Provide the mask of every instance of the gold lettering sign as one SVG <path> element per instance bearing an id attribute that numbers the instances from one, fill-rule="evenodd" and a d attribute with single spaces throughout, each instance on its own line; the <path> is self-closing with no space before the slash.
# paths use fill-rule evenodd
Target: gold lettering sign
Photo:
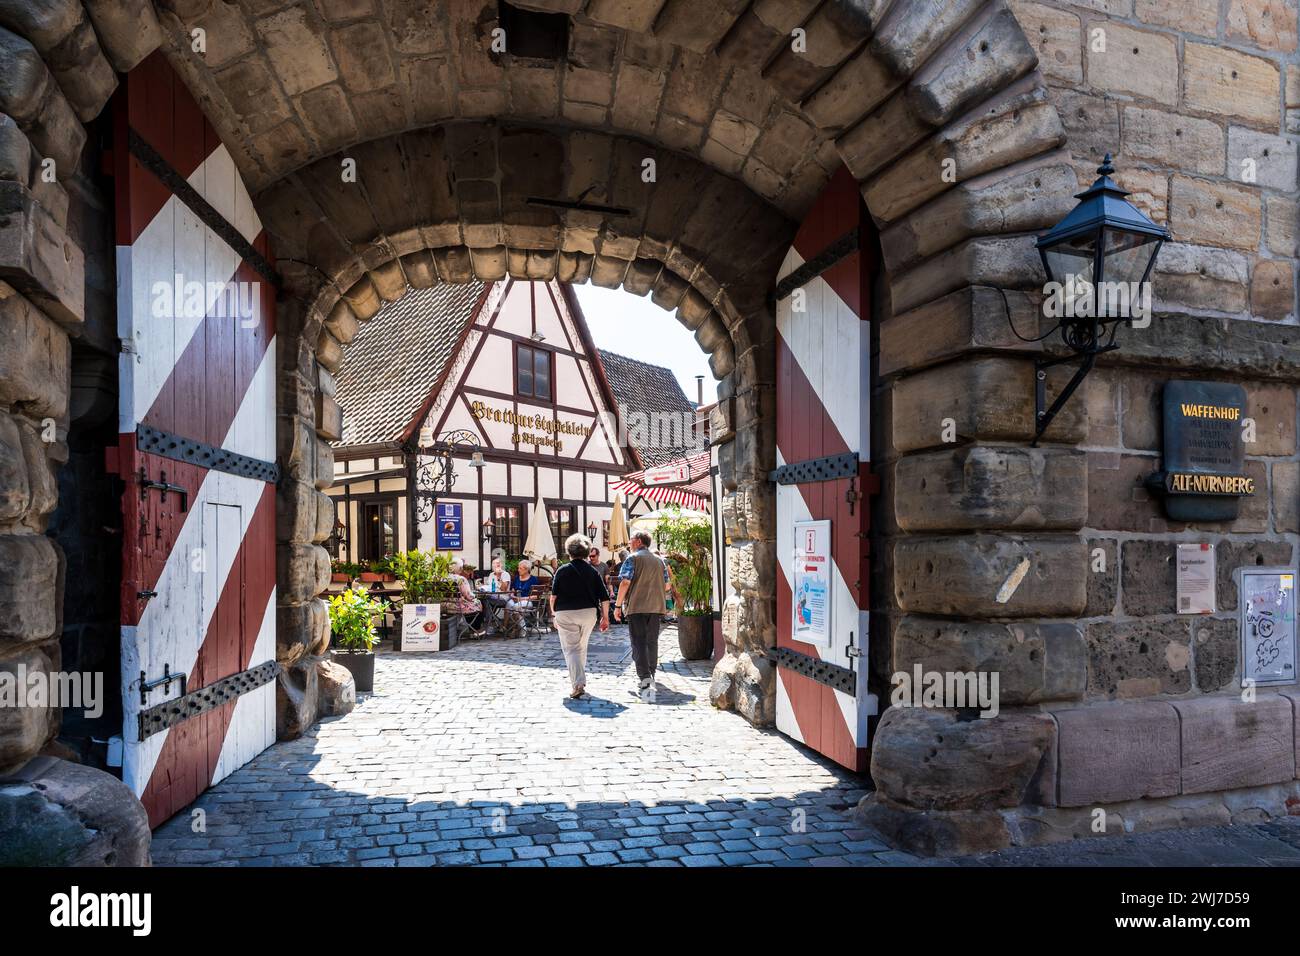
<path id="1" fill-rule="evenodd" d="M 1255 494 L 1255 486 L 1253 477 L 1238 475 L 1219 475 L 1190 472 L 1172 472 L 1167 475 L 1167 487 L 1170 492 L 1189 494 L 1206 494 L 1248 496 Z"/>
<path id="2" fill-rule="evenodd" d="M 594 425 L 547 417 L 537 414 L 520 414 L 511 409 L 489 406 L 481 401 L 474 401 L 471 405 L 472 412 L 476 419 L 512 425 L 515 429 L 512 439 L 514 444 L 554 447 L 558 451 L 563 450 L 563 444 L 559 439 L 559 435 L 571 435 L 588 436 L 594 431 Z M 539 431 L 544 434 L 526 433 L 520 429 Z"/>
<path id="3" fill-rule="evenodd" d="M 1183 415 L 1187 417 L 1206 419 L 1217 419 L 1235 421 L 1239 419 L 1241 412 L 1240 408 L 1229 406 L 1220 406 L 1203 404 L 1181 403 L 1180 408 Z"/>

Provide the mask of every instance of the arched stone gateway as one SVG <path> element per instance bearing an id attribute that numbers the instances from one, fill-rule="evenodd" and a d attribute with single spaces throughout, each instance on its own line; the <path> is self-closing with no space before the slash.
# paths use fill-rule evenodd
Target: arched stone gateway
<path id="1" fill-rule="evenodd" d="M 439 283 L 514 278 L 590 282 L 650 297 L 693 331 L 737 416 L 728 426 L 735 436 L 720 457 L 725 486 L 753 502 L 734 522 L 734 543 L 750 539 L 746 525 L 771 507 L 766 474 L 771 468 L 771 388 L 774 360 L 771 312 L 765 294 L 792 232 L 793 222 L 740 183 L 709 166 L 643 140 L 582 129 L 463 121 L 396 135 L 347 150 L 294 172 L 256 196 L 284 272 L 302 282 L 303 294 L 280 306 L 280 317 L 300 330 L 283 356 L 282 379 L 297 386 L 281 394 L 305 397 L 307 404 L 280 407 L 282 442 L 293 443 L 312 430 L 318 438 L 339 438 L 342 410 L 333 404 L 330 381 L 360 323 L 409 290 Z M 281 648 L 317 645 L 323 612 L 318 596 L 327 570 L 316 521 L 320 475 L 295 474 L 291 464 L 290 483 L 281 482 L 281 510 L 301 513 L 281 551 Z M 730 695 L 754 722 L 771 723 L 770 671 Z M 762 657 L 763 634 L 731 633 L 735 653 Z M 350 159 L 356 162 L 357 182 L 344 181 L 339 172 Z M 288 462 L 318 461 L 286 445 Z M 305 711 L 300 722 L 308 726 L 316 716 Z M 302 620 L 299 636 L 289 629 Z"/>
<path id="2" fill-rule="evenodd" d="M 283 279 L 277 311 L 278 582 L 282 733 L 298 733 L 317 716 L 307 691 L 326 622 L 317 598 L 327 567 L 317 519 L 340 418 L 329 380 L 358 324 L 408 287 L 505 276 L 590 281 L 652 297 L 694 330 L 727 399 L 724 518 L 737 559 L 729 565 L 740 608 L 730 619 L 717 696 L 758 724 L 772 721 L 775 577 L 773 279 L 798 224 L 841 165 L 854 176 L 878 229 L 881 257 L 874 457 L 883 487 L 874 512 L 872 677 L 883 697 L 895 670 L 999 671 L 1000 715 L 970 722 L 952 710 L 889 708 L 874 734 L 869 819 L 911 847 L 942 853 L 1086 832 L 1089 807 L 1117 805 L 1126 822 L 1178 817 L 1162 800 L 1197 793 L 1183 819 L 1221 819 L 1237 805 L 1274 813 L 1295 795 L 1294 708 L 1284 690 L 1244 721 L 1236 703 L 1230 622 L 1190 626 L 1144 589 L 1130 555 L 1162 556 L 1176 531 L 1127 485 L 1153 467 L 1152 376 L 1162 367 L 1271 383 L 1254 416 L 1272 429 L 1251 465 L 1278 495 L 1233 525 L 1210 527 L 1224 561 L 1288 564 L 1296 547 L 1294 389 L 1299 367 L 1282 326 L 1229 321 L 1294 315 L 1294 237 L 1296 177 L 1277 134 L 1289 128 L 1295 43 L 1259 34 L 1251 17 L 1217 13 L 1174 24 L 1157 4 L 1116 20 L 1063 3 L 870 0 L 518 0 L 508 8 L 490 0 L 0 0 L 0 190 L 7 212 L 0 230 L 0 406 L 0 670 L 58 668 L 65 581 L 84 594 L 94 576 L 64 572 L 87 563 L 74 508 L 98 448 L 89 437 L 114 390 L 113 253 L 101 159 L 109 124 L 99 118 L 121 74 L 160 48 L 200 105 L 248 188 Z M 1059 218 L 1100 150 L 1112 147 L 1128 164 L 1118 177 L 1181 241 L 1163 256 L 1155 294 L 1165 320 L 1129 343 L 1033 448 L 1033 357 L 1044 349 L 1007 330 L 1035 328 L 1040 270 L 1030 237 Z M 60 730 L 57 708 L 0 709 L 0 774 L 27 767 Z M 1271 153 L 1258 181 L 1233 183 L 1235 162 Z M 1166 670 L 1126 651 L 1130 642 L 1169 648 Z M 1109 55 L 1084 43 L 1097 27 L 1112 38 Z M 1232 751 L 1257 755 L 1247 768 L 1224 760 Z"/>

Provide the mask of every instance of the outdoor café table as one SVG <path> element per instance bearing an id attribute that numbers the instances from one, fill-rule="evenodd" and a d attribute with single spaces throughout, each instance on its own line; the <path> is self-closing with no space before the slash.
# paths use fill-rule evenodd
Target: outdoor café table
<path id="1" fill-rule="evenodd" d="M 484 630 L 486 634 L 495 634 L 503 631 L 507 604 L 511 597 L 511 592 L 501 591 L 496 592 L 480 590 L 477 595 L 482 601 L 485 613 Z"/>

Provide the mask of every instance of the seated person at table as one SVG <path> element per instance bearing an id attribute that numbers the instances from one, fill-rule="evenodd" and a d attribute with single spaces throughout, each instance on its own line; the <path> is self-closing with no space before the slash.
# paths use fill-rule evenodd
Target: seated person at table
<path id="1" fill-rule="evenodd" d="M 540 579 L 532 574 L 532 563 L 525 558 L 519 562 L 516 574 L 511 583 L 511 590 L 516 594 L 507 606 L 513 609 L 531 606 L 531 594 L 533 587 L 540 583 Z"/>
<path id="2" fill-rule="evenodd" d="M 492 558 L 491 571 L 484 584 L 485 589 L 490 591 L 503 592 L 510 590 L 511 584 L 511 576 L 503 569 L 501 557 Z M 496 588 L 492 587 L 494 581 Z"/>
<path id="3" fill-rule="evenodd" d="M 463 615 L 467 624 L 476 637 L 480 632 L 483 616 L 481 603 L 477 598 L 469 581 L 463 574 L 463 562 L 458 558 L 451 563 L 448 579 L 456 585 L 456 597 L 449 602 L 456 612 Z"/>

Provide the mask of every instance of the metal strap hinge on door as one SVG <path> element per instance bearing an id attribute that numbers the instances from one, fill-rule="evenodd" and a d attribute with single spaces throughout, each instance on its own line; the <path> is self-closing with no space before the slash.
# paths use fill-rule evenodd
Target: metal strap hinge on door
<path id="1" fill-rule="evenodd" d="M 853 451 L 837 455 L 791 463 L 779 467 L 769 472 L 769 481 L 783 485 L 809 483 L 834 480 L 845 478 L 856 478 L 859 468 L 859 458 Z"/>
<path id="2" fill-rule="evenodd" d="M 158 704 L 140 712 L 138 716 L 139 740 L 144 739 L 191 718 L 214 709 L 274 680 L 280 671 L 279 665 L 274 659 L 252 668 L 226 677 L 197 690 L 186 693 L 182 683 L 182 696 Z M 172 674 L 170 678 L 184 680 L 183 675 Z M 146 688 L 142 685 L 142 700 Z"/>
<path id="3" fill-rule="evenodd" d="M 275 484 L 279 481 L 280 471 L 276 463 L 255 458 L 142 424 L 136 428 L 136 446 L 140 451 L 214 470 Z"/>
<path id="4" fill-rule="evenodd" d="M 831 243 L 820 252 L 792 272 L 777 284 L 773 295 L 774 301 L 779 301 L 789 296 L 797 288 L 810 282 L 845 258 L 858 250 L 860 245 L 860 227 L 855 226 Z"/>
<path id="5" fill-rule="evenodd" d="M 775 664 L 779 667 L 804 676 L 848 695 L 855 696 L 857 687 L 857 676 L 852 669 L 804 654 L 787 647 L 774 647 L 769 653 Z"/>

